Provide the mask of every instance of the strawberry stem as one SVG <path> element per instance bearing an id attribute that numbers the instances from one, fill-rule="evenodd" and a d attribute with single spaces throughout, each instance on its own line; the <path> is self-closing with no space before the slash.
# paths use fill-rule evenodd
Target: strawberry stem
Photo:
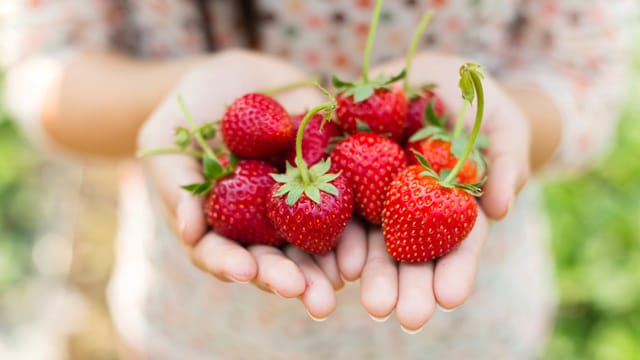
<path id="1" fill-rule="evenodd" d="M 461 76 L 470 78 L 472 87 L 477 97 L 477 106 L 475 120 L 471 135 L 462 155 L 458 160 L 456 164 L 448 176 L 444 179 L 444 183 L 450 184 L 462 168 L 466 160 L 472 151 L 474 144 L 479 133 L 483 117 L 484 107 L 484 95 L 481 81 L 482 75 L 479 65 L 472 63 L 466 63 L 461 69 Z M 467 89 L 463 89 L 464 92 Z"/>
<path id="2" fill-rule="evenodd" d="M 461 135 L 463 127 L 464 121 L 465 116 L 467 111 L 471 104 L 469 101 L 464 100 L 462 107 L 460 111 L 456 120 L 455 127 L 453 133 L 453 138 L 455 139 L 459 137 Z"/>
<path id="3" fill-rule="evenodd" d="M 377 0 L 376 2 L 372 19 L 370 26 L 367 40 L 364 54 L 363 67 L 363 81 L 366 85 L 369 81 L 368 75 L 369 69 L 370 56 L 372 48 L 376 30 L 381 11 L 382 0 Z"/>
<path id="4" fill-rule="evenodd" d="M 403 78 L 403 87 L 406 93 L 409 89 L 409 75 L 412 62 L 414 56 L 418 46 L 420 40 L 426 28 L 430 22 L 434 12 L 430 10 L 425 13 L 422 18 L 412 38 L 406 60 L 405 70 L 407 75 Z"/>
<path id="5" fill-rule="evenodd" d="M 196 123 L 186 107 L 183 99 L 181 95 L 178 95 L 177 99 L 179 103 L 181 109 L 188 123 L 191 128 L 196 140 L 203 150 L 205 155 L 210 158 L 218 162 L 219 161 L 213 152 L 204 139 L 202 135 L 199 131 L 196 131 L 198 127 L 197 127 Z"/>
<path id="6" fill-rule="evenodd" d="M 139 157 L 143 157 L 152 155 L 163 154 L 183 154 L 201 158 L 204 156 L 203 152 L 193 149 L 189 149 L 187 148 L 183 149 L 179 147 L 167 147 L 163 148 L 158 148 L 152 149 L 142 150 L 136 155 Z"/>
<path id="7" fill-rule="evenodd" d="M 257 92 L 268 96 L 273 96 L 293 90 L 301 87 L 312 86 L 316 84 L 320 81 L 319 77 L 315 76 L 311 77 L 283 85 L 264 89 Z"/>
<path id="8" fill-rule="evenodd" d="M 317 113 L 321 111 L 331 111 L 335 108 L 335 104 L 332 99 L 331 102 L 318 105 L 309 110 L 300 123 L 296 137 L 296 141 L 295 145 L 296 151 L 296 157 L 295 159 L 296 165 L 300 171 L 303 182 L 305 186 L 309 185 L 310 181 L 308 170 L 308 166 L 304 160 L 303 156 L 302 147 L 302 143 L 304 131 L 308 123 L 313 116 Z"/>

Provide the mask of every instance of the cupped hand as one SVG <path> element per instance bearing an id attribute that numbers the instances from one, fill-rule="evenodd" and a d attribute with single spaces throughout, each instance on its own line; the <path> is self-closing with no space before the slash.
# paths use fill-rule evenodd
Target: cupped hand
<path id="1" fill-rule="evenodd" d="M 202 208 L 202 200 L 182 190 L 180 186 L 203 181 L 202 171 L 196 158 L 184 155 L 165 154 L 145 157 L 143 161 L 149 176 L 165 207 L 167 220 L 196 266 L 223 281 L 251 282 L 261 289 L 272 292 L 284 298 L 300 298 L 311 316 L 316 319 L 326 318 L 336 307 L 335 291 L 344 285 L 339 267 L 347 279 L 358 278 L 364 262 L 364 253 L 359 249 L 364 245 L 365 234 L 361 225 L 356 222 L 350 223 L 342 237 L 338 250 L 322 256 L 311 256 L 291 246 L 280 248 L 258 245 L 245 247 L 208 229 Z M 234 50 L 204 58 L 193 70 L 189 72 L 146 122 L 139 135 L 139 149 L 170 147 L 174 145 L 174 128 L 187 125 L 176 98 L 181 94 L 191 115 L 199 123 L 208 122 L 221 118 L 226 106 L 245 93 L 279 86 L 304 79 L 305 74 L 284 62 L 273 58 L 244 51 Z M 297 113 L 325 101 L 321 93 L 311 87 L 284 93 L 276 98 L 291 112 Z M 347 256 L 353 251 L 361 256 Z"/>
<path id="2" fill-rule="evenodd" d="M 420 330 L 431 317 L 437 305 L 444 309 L 454 309 L 464 303 L 471 293 L 478 266 L 478 260 L 488 234 L 489 219 L 501 219 L 506 216 L 515 197 L 529 177 L 529 130 L 527 120 L 521 111 L 485 70 L 484 88 L 485 96 L 485 115 L 481 131 L 491 142 L 486 154 L 489 165 L 488 178 L 480 204 L 479 214 L 472 232 L 458 247 L 446 255 L 432 262 L 417 264 L 398 263 L 387 253 L 382 233 L 379 228 L 369 229 L 366 244 L 351 244 L 365 255 L 366 259 L 361 275 L 361 302 L 373 319 L 386 319 L 394 311 L 401 326 L 409 332 Z M 459 69 L 466 61 L 456 57 L 431 53 L 424 53 L 415 57 L 410 77 L 411 83 L 418 85 L 432 82 L 437 84 L 437 92 L 444 101 L 453 121 L 462 105 L 461 91 L 458 87 Z M 404 65 L 404 59 L 378 67 L 375 72 L 395 75 Z M 475 103 L 473 108 L 468 111 L 466 123 L 470 129 L 473 122 Z"/>

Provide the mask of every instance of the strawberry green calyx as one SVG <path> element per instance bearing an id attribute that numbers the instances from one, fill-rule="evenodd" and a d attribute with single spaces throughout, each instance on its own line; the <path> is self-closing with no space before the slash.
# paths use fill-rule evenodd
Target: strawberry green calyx
<path id="1" fill-rule="evenodd" d="M 319 204 L 321 199 L 320 194 L 320 190 L 332 195 L 338 196 L 338 189 L 330 183 L 337 178 L 340 174 L 328 173 L 331 166 L 331 162 L 329 158 L 319 162 L 309 168 L 303 157 L 302 146 L 302 142 L 304 131 L 310 119 L 318 112 L 325 112 L 323 121 L 328 121 L 336 107 L 336 103 L 332 96 L 325 90 L 321 89 L 330 99 L 330 102 L 318 105 L 308 111 L 299 126 L 296 139 L 296 150 L 295 167 L 288 163 L 286 165 L 286 170 L 285 174 L 272 174 L 273 179 L 283 184 L 274 195 L 281 196 L 287 195 L 287 203 L 292 206 L 298 201 L 303 194 L 307 195 L 310 199 Z"/>
<path id="2" fill-rule="evenodd" d="M 477 106 L 474 124 L 471 134 L 462 154 L 458 159 L 458 161 L 454 167 L 444 180 L 445 183 L 451 183 L 458 173 L 467 159 L 474 149 L 474 145 L 479 133 L 483 118 L 484 108 L 484 94 L 481 80 L 484 78 L 480 65 L 476 63 L 468 62 L 461 67 L 460 72 L 460 81 L 459 83 L 465 103 L 471 104 L 475 96 L 477 96 Z"/>
<path id="3" fill-rule="evenodd" d="M 409 84 L 409 75 L 412 63 L 413 58 L 417 49 L 419 42 L 426 28 L 430 22 L 433 15 L 433 11 L 427 11 L 423 16 L 412 38 L 407 56 L 405 65 L 406 75 L 403 80 L 403 88 L 408 98 L 416 97 L 421 92 L 411 88 Z"/>
<path id="4" fill-rule="evenodd" d="M 361 81 L 353 82 L 347 82 L 340 79 L 334 75 L 332 78 L 333 85 L 345 96 L 353 96 L 355 103 L 364 101 L 374 94 L 376 89 L 387 88 L 393 83 L 404 78 L 406 73 L 404 69 L 398 74 L 390 78 L 382 75 L 377 76 L 375 79 L 370 79 L 369 74 L 370 56 L 381 11 L 383 0 L 377 0 L 375 6 L 370 26 L 364 53 L 363 66 L 363 73 Z"/>

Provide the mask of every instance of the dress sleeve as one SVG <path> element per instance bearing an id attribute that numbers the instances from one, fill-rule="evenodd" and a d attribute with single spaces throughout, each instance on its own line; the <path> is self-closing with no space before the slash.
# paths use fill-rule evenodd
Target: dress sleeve
<path id="1" fill-rule="evenodd" d="M 41 111 L 46 93 L 55 80 L 60 76 L 62 67 L 76 52 L 88 50 L 105 50 L 114 47 L 120 40 L 125 21 L 124 0 L 93 0 L 89 1 L 63 0 L 50 1 L 42 0 L 14 0 L 0 6 L 0 67 L 5 69 L 4 90 L 6 106 L 13 117 L 21 125 L 26 135 L 37 143 L 48 142 L 40 124 Z"/>
<path id="2" fill-rule="evenodd" d="M 523 0 L 519 14 L 510 29 L 510 46 L 506 46 L 504 57 L 507 61 L 501 74 L 502 80 L 508 84 L 523 86 L 533 86 L 547 93 L 562 114 L 562 140 L 555 157 L 547 170 L 579 170 L 586 167 L 604 153 L 611 142 L 619 115 L 619 110 L 627 91 L 626 81 L 629 69 L 631 39 L 638 10 L 636 0 L 582 0 L 578 1 L 550 0 L 541 1 Z"/>

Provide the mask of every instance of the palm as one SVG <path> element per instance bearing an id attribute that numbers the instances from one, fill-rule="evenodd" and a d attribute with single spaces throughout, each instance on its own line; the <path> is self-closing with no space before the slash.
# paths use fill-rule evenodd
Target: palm
<path id="1" fill-rule="evenodd" d="M 336 251 L 322 256 L 311 256 L 291 246 L 282 249 L 259 245 L 245 247 L 208 230 L 202 209 L 202 201 L 180 189 L 181 185 L 202 181 L 201 169 L 196 159 L 182 155 L 164 155 L 151 157 L 145 160 L 147 170 L 167 209 L 167 220 L 182 241 L 196 266 L 224 281 L 251 282 L 261 289 L 273 292 L 285 298 L 300 298 L 312 317 L 321 318 L 328 316 L 335 308 L 335 290 L 343 286 L 342 277 L 353 280 L 359 276 L 364 260 L 363 252 L 359 250 L 365 239 L 364 229 L 358 223 L 352 222 L 347 228 Z M 173 128 L 186 125 L 175 97 L 179 94 L 184 98 L 187 107 L 195 120 L 199 122 L 212 121 L 221 117 L 227 104 L 243 94 L 260 89 L 281 85 L 304 78 L 304 74 L 283 62 L 251 54 L 233 52 L 204 62 L 201 66 L 186 76 L 176 89 L 148 120 L 139 136 L 139 148 L 144 149 L 173 146 Z M 320 103 L 323 99 L 320 94 L 312 89 L 304 89 L 287 93 L 277 99 L 291 112 L 302 112 L 304 108 Z"/>

